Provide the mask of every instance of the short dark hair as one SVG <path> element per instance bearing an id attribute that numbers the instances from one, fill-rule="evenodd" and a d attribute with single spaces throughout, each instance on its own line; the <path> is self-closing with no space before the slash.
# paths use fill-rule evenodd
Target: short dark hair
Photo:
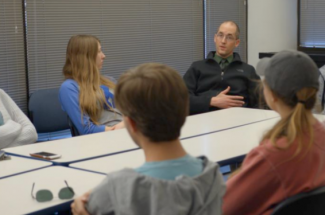
<path id="1" fill-rule="evenodd" d="M 177 71 L 165 65 L 157 63 L 146 63 L 131 69 L 119 78 L 115 91 L 115 96 L 116 106 L 124 116 L 129 117 L 136 122 L 137 127 L 143 135 L 147 137 L 150 141 L 155 142 L 170 141 L 179 138 L 181 129 L 189 112 L 189 97 L 187 89 L 183 80 Z"/>
<path id="2" fill-rule="evenodd" d="M 236 26 L 236 32 L 235 33 L 236 39 L 239 39 L 240 35 L 240 29 L 238 25 L 238 24 L 233 21 L 229 20 L 230 21 L 225 21 L 222 23 L 220 25 L 217 30 L 217 34 L 218 33 L 221 25 L 226 23 L 230 23 Z"/>

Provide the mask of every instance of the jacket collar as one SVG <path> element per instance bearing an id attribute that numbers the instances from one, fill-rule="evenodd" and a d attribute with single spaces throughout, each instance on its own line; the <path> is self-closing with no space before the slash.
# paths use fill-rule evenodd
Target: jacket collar
<path id="1" fill-rule="evenodd" d="M 216 51 L 213 51 L 209 52 L 206 59 L 205 58 L 206 62 L 212 60 L 216 62 L 214 58 Z M 235 52 L 233 54 L 234 57 L 232 62 L 239 61 L 237 62 L 242 62 L 239 54 Z"/>

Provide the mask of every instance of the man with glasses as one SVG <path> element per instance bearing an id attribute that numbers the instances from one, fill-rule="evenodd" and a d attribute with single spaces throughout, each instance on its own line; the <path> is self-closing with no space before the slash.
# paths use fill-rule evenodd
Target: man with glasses
<path id="1" fill-rule="evenodd" d="M 207 59 L 194 62 L 184 76 L 184 80 L 188 89 L 190 96 L 190 114 L 195 114 L 207 112 L 215 110 L 233 107 L 258 107 L 258 101 L 257 97 L 258 93 L 256 89 L 257 85 L 257 80 L 260 80 L 253 67 L 241 61 L 239 54 L 234 52 L 234 49 L 238 46 L 240 42 L 239 38 L 240 32 L 238 25 L 232 21 L 226 21 L 220 25 L 214 39 L 216 47 L 216 52 L 213 51 L 208 54 Z"/>

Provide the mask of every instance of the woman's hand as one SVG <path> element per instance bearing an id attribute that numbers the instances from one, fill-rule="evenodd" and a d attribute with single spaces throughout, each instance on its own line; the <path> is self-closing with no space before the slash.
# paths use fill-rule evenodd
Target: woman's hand
<path id="1" fill-rule="evenodd" d="M 123 121 L 117 124 L 112 127 L 112 130 L 115 130 L 125 128 L 124 122 Z"/>
<path id="2" fill-rule="evenodd" d="M 105 126 L 105 133 L 106 131 L 110 131 L 114 130 L 113 127 Z"/>
<path id="3" fill-rule="evenodd" d="M 105 131 L 111 131 L 119 129 L 125 128 L 124 122 L 123 121 L 111 127 L 106 126 L 105 129 Z"/>

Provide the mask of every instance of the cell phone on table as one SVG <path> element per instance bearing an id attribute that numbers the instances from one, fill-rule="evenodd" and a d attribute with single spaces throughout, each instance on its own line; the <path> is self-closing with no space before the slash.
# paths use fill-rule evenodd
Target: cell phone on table
<path id="1" fill-rule="evenodd" d="M 31 153 L 29 154 L 33 157 L 35 157 L 43 159 L 50 160 L 57 159 L 61 157 L 62 156 L 57 154 L 46 152 L 39 152 L 35 153 Z"/>

